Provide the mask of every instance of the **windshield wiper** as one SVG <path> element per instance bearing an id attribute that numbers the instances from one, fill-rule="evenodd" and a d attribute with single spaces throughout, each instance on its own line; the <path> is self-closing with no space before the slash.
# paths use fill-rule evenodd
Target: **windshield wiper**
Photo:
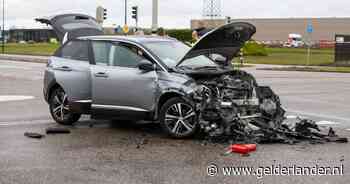
<path id="1" fill-rule="evenodd" d="M 183 69 L 187 69 L 192 70 L 193 68 L 189 66 L 181 65 L 183 66 L 178 66 L 178 68 Z"/>
<path id="2" fill-rule="evenodd" d="M 218 67 L 216 66 L 203 66 L 201 67 L 194 68 L 197 70 L 206 69 L 218 69 Z"/>

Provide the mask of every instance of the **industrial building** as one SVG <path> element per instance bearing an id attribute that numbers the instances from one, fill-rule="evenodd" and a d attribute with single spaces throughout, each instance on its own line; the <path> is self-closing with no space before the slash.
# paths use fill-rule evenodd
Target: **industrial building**
<path id="1" fill-rule="evenodd" d="M 8 41 L 13 42 L 17 42 L 24 41 L 29 42 L 27 41 L 42 42 L 47 42 L 51 40 L 52 38 L 57 40 L 58 39 L 56 34 L 53 29 L 10 29 L 9 31 L 9 35 L 7 38 Z M 116 34 L 115 28 L 111 27 L 105 27 L 104 30 L 105 34 L 109 35 Z"/>
<path id="2" fill-rule="evenodd" d="M 10 29 L 9 32 L 9 40 L 12 42 L 26 41 L 43 42 L 47 42 L 52 38 L 56 38 L 57 40 L 57 37 L 55 33 L 52 29 Z"/>
<path id="3" fill-rule="evenodd" d="M 350 34 L 350 17 L 348 18 L 282 18 L 250 19 L 231 19 L 230 22 L 248 22 L 254 24 L 257 28 L 257 32 L 253 39 L 260 41 L 287 41 L 288 35 L 292 33 L 296 34 L 300 34 L 306 37 L 307 33 L 307 27 L 310 23 L 313 28 L 313 32 L 311 35 L 311 39 L 313 42 L 326 41 L 334 41 L 336 34 Z M 193 29 L 198 28 L 202 23 L 206 27 L 216 27 L 227 23 L 227 19 L 203 19 L 199 20 L 191 20 L 191 28 Z"/>

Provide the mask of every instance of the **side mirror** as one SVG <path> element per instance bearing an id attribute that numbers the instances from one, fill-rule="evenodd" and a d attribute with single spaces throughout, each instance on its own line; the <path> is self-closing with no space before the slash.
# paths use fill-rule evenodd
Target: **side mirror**
<path id="1" fill-rule="evenodd" d="M 155 65 L 147 61 L 142 61 L 138 66 L 139 69 L 143 71 L 148 72 L 156 70 L 155 66 L 153 66 Z"/>

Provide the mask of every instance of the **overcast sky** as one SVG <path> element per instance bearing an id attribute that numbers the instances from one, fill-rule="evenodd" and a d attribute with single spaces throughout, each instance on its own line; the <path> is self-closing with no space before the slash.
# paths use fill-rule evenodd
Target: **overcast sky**
<path id="1" fill-rule="evenodd" d="M 222 0 L 222 15 L 234 18 L 259 18 L 282 17 L 350 17 L 350 0 L 263 0 Z M 6 16 L 7 28 L 15 26 L 19 28 L 26 27 L 24 28 L 39 27 L 41 26 L 33 21 L 34 18 L 58 13 L 73 12 L 86 13 L 95 16 L 95 10 L 98 5 L 102 5 L 108 9 L 108 19 L 105 24 L 109 26 L 116 25 L 124 25 L 124 0 L 5 0 Z M 159 25 L 168 28 L 186 28 L 190 27 L 190 19 L 197 18 L 201 18 L 202 14 L 203 0 L 159 0 Z M 152 4 L 152 0 L 128 0 L 129 9 L 128 12 L 130 18 L 131 6 L 138 5 L 140 13 L 140 25 L 143 27 L 151 27 Z M 129 18 L 129 24 L 133 25 L 134 21 Z"/>

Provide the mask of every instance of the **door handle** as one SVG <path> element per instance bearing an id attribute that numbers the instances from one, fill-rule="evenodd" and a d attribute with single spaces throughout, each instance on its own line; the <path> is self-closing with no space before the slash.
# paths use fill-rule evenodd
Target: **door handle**
<path id="1" fill-rule="evenodd" d="M 104 78 L 108 78 L 108 74 L 104 72 L 99 72 L 94 74 L 96 78 L 97 77 Z"/>
<path id="2" fill-rule="evenodd" d="M 59 67 L 55 68 L 55 70 L 66 71 L 72 71 L 72 69 L 70 67 L 66 66 L 61 66 L 63 67 Z"/>

